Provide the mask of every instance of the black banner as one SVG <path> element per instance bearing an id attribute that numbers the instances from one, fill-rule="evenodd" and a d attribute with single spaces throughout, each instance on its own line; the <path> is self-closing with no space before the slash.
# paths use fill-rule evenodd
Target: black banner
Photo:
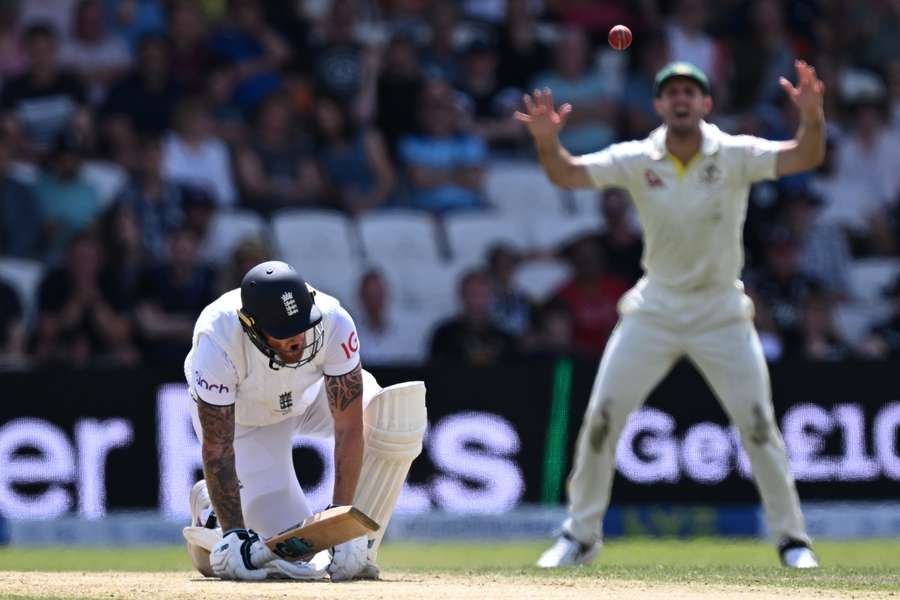
<path id="1" fill-rule="evenodd" d="M 57 371 L 0 375 L 3 397 L 0 407 L 0 512 L 12 517 L 49 518 L 71 511 L 94 519 L 114 509 L 158 509 L 171 514 L 185 514 L 189 486 L 199 475 L 199 450 L 187 415 L 188 399 L 179 368 L 169 370 Z M 383 385 L 421 378 L 428 386 L 429 430 L 422 455 L 415 463 L 400 503 L 405 510 L 423 511 L 433 508 L 466 512 L 500 512 L 523 502 L 558 502 L 596 367 L 594 363 L 555 359 L 499 369 L 371 369 Z M 785 437 L 802 500 L 896 499 L 900 494 L 900 386 L 896 363 L 843 363 L 839 364 L 778 364 L 772 370 L 775 409 Z M 747 504 L 757 497 L 734 430 L 702 379 L 688 363 L 678 365 L 628 423 L 619 446 L 613 503 L 697 502 Z M 330 460 L 328 443 L 299 444 L 294 457 L 298 475 L 314 507 L 330 501 Z"/>

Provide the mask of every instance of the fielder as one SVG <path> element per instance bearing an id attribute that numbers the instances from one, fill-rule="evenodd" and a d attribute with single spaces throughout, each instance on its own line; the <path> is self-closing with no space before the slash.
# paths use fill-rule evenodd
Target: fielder
<path id="1" fill-rule="evenodd" d="M 619 186 L 630 190 L 644 232 L 643 264 L 646 274 L 619 302 L 620 319 L 603 354 L 577 442 L 574 467 L 568 481 L 569 515 L 556 542 L 536 563 L 546 568 L 589 563 L 601 548 L 601 523 L 608 505 L 617 441 L 627 418 L 683 355 L 696 365 L 739 430 L 783 565 L 800 568 L 816 567 L 782 438 L 775 422 L 766 362 L 752 321 L 753 307 L 739 278 L 743 263 L 742 230 L 746 213 L 749 187 L 752 183 L 814 168 L 823 160 L 825 150 L 824 87 L 811 66 L 797 60 L 797 87 L 782 77 L 780 82 L 800 113 L 801 123 L 793 141 L 775 142 L 749 136 L 731 136 L 703 120 L 713 107 L 707 75 L 689 63 L 673 63 L 660 70 L 655 79 L 655 108 L 664 123 L 643 140 L 619 143 L 593 154 L 572 157 L 559 143 L 558 136 L 573 108 L 566 104 L 555 110 L 549 88 L 524 97 L 526 113 L 516 112 L 516 118 L 527 126 L 534 139 L 543 168 L 554 183 L 566 188 Z"/>
<path id="2" fill-rule="evenodd" d="M 425 388 L 422 382 L 407 382 L 382 389 L 369 373 L 361 369 L 358 340 L 353 320 L 336 299 L 314 289 L 287 263 L 272 261 L 259 264 L 246 273 L 240 288 L 226 293 L 203 310 L 194 327 L 192 348 L 185 361 L 185 373 L 193 400 L 193 426 L 201 441 L 204 477 L 191 492 L 192 527 L 221 529 L 223 535 L 210 553 L 188 543 L 194 565 L 205 575 L 228 579 L 257 580 L 271 578 L 350 580 L 378 578 L 377 551 L 412 461 L 421 451 L 426 422 Z M 376 533 L 346 542 L 305 562 L 291 562 L 278 558 L 260 541 L 293 526 L 313 513 L 297 480 L 292 458 L 293 435 L 334 438 L 334 505 L 353 504 L 381 525 Z"/>

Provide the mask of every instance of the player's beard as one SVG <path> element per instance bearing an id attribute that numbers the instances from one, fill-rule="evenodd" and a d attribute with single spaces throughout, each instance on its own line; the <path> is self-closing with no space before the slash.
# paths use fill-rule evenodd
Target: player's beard
<path id="1" fill-rule="evenodd" d="M 688 137 L 695 134 L 699 131 L 700 121 L 700 116 L 690 115 L 677 117 L 673 114 L 667 121 L 666 125 L 669 133 L 677 137 Z"/>

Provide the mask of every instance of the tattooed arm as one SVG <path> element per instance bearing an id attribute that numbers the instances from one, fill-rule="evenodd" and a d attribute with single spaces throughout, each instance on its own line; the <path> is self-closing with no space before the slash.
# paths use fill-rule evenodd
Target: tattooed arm
<path id="1" fill-rule="evenodd" d="M 223 530 L 244 527 L 238 481 L 235 468 L 234 437 L 235 424 L 234 413 L 234 405 L 220 406 L 207 403 L 198 398 L 198 411 L 203 435 L 202 452 L 203 468 L 209 494 L 218 520 Z"/>
<path id="2" fill-rule="evenodd" d="M 325 376 L 326 391 L 334 421 L 335 439 L 334 457 L 335 461 L 335 477 L 333 499 L 333 504 L 346 505 L 352 503 L 363 459 L 362 382 L 361 368 L 358 364 L 352 371 L 337 377 Z"/>

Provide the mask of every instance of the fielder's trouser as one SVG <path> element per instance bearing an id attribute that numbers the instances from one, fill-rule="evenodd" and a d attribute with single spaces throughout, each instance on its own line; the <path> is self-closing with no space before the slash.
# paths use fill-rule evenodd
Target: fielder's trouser
<path id="1" fill-rule="evenodd" d="M 619 306 L 623 316 L 610 338 L 603 355 L 577 442 L 574 467 L 568 481 L 569 517 L 563 526 L 574 538 L 587 543 L 600 539 L 603 515 L 608 507 L 617 441 L 629 415 L 643 403 L 648 395 L 682 356 L 689 357 L 705 378 L 740 433 L 764 507 L 770 532 L 779 540 L 783 535 L 808 542 L 798 497 L 781 435 L 775 423 L 767 367 L 759 340 L 751 320 L 752 309 L 741 288 L 725 291 L 722 298 L 693 307 L 679 307 L 677 302 L 639 284 L 637 294 L 630 292 Z M 677 310 L 675 318 L 670 318 L 672 309 Z"/>

